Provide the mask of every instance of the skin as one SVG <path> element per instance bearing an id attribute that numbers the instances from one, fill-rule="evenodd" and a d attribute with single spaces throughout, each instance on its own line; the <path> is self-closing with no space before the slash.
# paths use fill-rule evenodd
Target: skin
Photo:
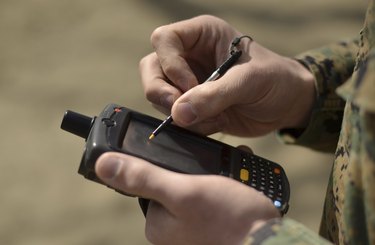
<path id="1" fill-rule="evenodd" d="M 243 39 L 241 43 L 242 56 L 235 66 L 230 69 L 220 78 L 214 82 L 210 82 L 199 85 L 199 81 L 204 81 L 228 56 L 228 48 L 233 38 L 243 35 L 225 22 L 212 16 L 201 16 L 196 18 L 157 28 L 152 34 L 151 39 L 155 51 L 141 60 L 140 67 L 142 82 L 146 96 L 156 108 L 167 113 L 171 110 L 172 116 L 176 124 L 183 127 L 189 127 L 193 130 L 205 134 L 211 134 L 219 131 L 240 136 L 259 136 L 281 128 L 291 127 L 296 128 L 302 128 L 307 124 L 315 98 L 314 76 L 296 61 L 290 58 L 281 56 L 263 47 L 254 41 Z"/>
<path id="2" fill-rule="evenodd" d="M 224 21 L 212 16 L 200 16 L 195 18 L 175 23 L 157 28 L 151 35 L 151 42 L 155 51 L 142 59 L 140 63 L 140 73 L 145 95 L 154 107 L 167 114 L 171 113 L 176 124 L 204 134 L 210 134 L 218 131 L 240 136 L 259 136 L 285 127 L 302 128 L 307 124 L 316 96 L 313 75 L 298 62 L 290 58 L 279 55 L 248 39 L 242 39 L 240 46 L 243 54 L 237 63 L 215 82 L 199 83 L 205 80 L 228 56 L 228 48 L 233 38 L 243 35 Z M 240 244 L 249 232 L 254 232 L 270 219 L 279 217 L 279 213 L 267 197 L 251 188 L 229 178 L 218 176 L 198 176 L 179 174 L 162 169 L 140 159 L 117 153 L 105 153 L 98 159 L 96 166 L 96 173 L 106 184 L 130 194 L 152 199 L 146 219 L 146 237 L 154 244 Z"/>
<path id="3" fill-rule="evenodd" d="M 96 171 L 98 175 L 106 184 L 130 194 L 153 200 L 150 204 L 147 215 L 145 232 L 148 240 L 154 244 L 240 244 L 249 231 L 256 228 L 268 219 L 279 217 L 279 213 L 268 198 L 254 189 L 227 177 L 213 175 L 207 176 L 179 174 L 158 167 L 138 158 L 118 153 L 106 153 L 99 158 L 96 164 Z"/>

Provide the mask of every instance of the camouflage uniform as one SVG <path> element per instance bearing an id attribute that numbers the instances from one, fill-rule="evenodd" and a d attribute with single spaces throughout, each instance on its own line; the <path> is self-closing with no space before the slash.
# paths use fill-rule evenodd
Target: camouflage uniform
<path id="1" fill-rule="evenodd" d="M 309 126 L 303 131 L 289 129 L 280 131 L 280 136 L 285 142 L 307 146 L 315 149 L 333 152 L 336 146 L 335 158 L 328 186 L 324 209 L 319 236 L 297 222 L 287 218 L 270 220 L 267 225 L 248 237 L 246 244 L 325 244 L 329 241 L 339 244 L 375 244 L 375 47 L 375 0 L 371 0 L 367 10 L 365 23 L 358 39 L 341 42 L 316 50 L 304 53 L 296 58 L 314 73 L 317 83 L 318 99 L 313 112 Z"/>

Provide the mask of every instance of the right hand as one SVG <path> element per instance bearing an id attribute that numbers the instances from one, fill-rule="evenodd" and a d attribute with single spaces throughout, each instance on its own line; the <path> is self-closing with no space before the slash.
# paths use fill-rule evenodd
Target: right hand
<path id="1" fill-rule="evenodd" d="M 140 71 L 145 94 L 155 107 L 167 114 L 171 113 L 175 123 L 180 126 L 189 128 L 203 134 L 210 134 L 220 131 L 241 136 L 256 136 L 263 135 L 274 130 L 289 127 L 300 128 L 306 126 L 315 100 L 315 88 L 313 75 L 298 62 L 290 58 L 281 56 L 263 47 L 254 41 L 243 38 L 239 46 L 243 53 L 238 62 L 221 77 L 217 81 L 198 84 L 207 78 L 229 55 L 228 49 L 233 38 L 241 36 L 241 33 L 222 20 L 211 16 L 201 16 L 191 19 L 160 27 L 153 32 L 151 39 L 155 52 L 143 58 L 140 63 Z"/>

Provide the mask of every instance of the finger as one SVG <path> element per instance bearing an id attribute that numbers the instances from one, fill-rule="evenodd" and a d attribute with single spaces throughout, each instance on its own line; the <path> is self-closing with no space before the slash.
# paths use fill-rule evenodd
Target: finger
<path id="1" fill-rule="evenodd" d="M 173 213 L 174 209 L 170 198 L 173 196 L 178 196 L 179 191 L 174 189 L 179 187 L 170 183 L 178 183 L 181 174 L 178 174 L 158 167 L 138 158 L 123 154 L 110 152 L 112 153 L 106 153 L 99 157 L 96 163 L 95 170 L 98 177 L 108 185 L 129 194 L 149 199 L 155 200 L 160 203 Z"/>
<path id="2" fill-rule="evenodd" d="M 168 115 L 169 116 L 171 111 L 170 108 L 167 108 L 156 104 L 152 104 L 153 109 L 154 108 L 165 115 Z"/>
<path id="3" fill-rule="evenodd" d="M 187 91 L 198 84 L 198 81 L 186 59 L 186 52 L 191 49 L 192 49 L 201 36 L 201 22 L 198 26 L 195 20 L 191 21 L 183 21 L 157 28 L 151 35 L 151 42 L 154 48 L 163 71 L 166 76 L 174 84 L 183 92 Z"/>
<path id="4" fill-rule="evenodd" d="M 211 118 L 206 120 L 198 123 L 199 124 L 194 124 L 186 128 L 189 130 L 197 133 L 203 135 L 210 135 L 219 132 L 223 132 L 229 123 L 229 121 L 226 115 L 226 114 L 223 113 L 218 116 L 213 118 Z"/>
<path id="5" fill-rule="evenodd" d="M 142 83 L 144 91 L 148 100 L 155 104 L 167 109 L 170 110 L 174 102 L 182 93 L 175 87 L 168 83 L 167 79 L 163 73 L 160 66 L 156 53 L 152 53 L 141 60 L 139 66 L 141 78 Z"/>
<path id="6" fill-rule="evenodd" d="M 238 103 L 243 103 L 241 99 L 244 92 L 239 83 L 242 81 L 236 76 L 230 74 L 212 82 L 207 82 L 195 87 L 184 94 L 176 100 L 172 108 L 172 115 L 176 123 L 182 127 L 186 127 L 211 118 L 216 118 L 225 111 L 229 107 Z"/>

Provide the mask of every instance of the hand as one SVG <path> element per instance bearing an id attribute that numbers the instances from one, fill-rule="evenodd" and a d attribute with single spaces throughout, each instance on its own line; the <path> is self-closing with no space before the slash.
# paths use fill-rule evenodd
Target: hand
<path id="1" fill-rule="evenodd" d="M 234 38 L 243 35 L 222 20 L 211 16 L 200 16 L 192 19 L 160 27 L 153 32 L 151 39 L 155 52 L 142 59 L 140 63 L 141 78 L 146 96 L 153 104 L 157 108 L 167 114 L 171 112 L 175 123 L 183 127 L 187 127 L 204 134 L 209 134 L 220 131 L 241 136 L 257 136 L 265 134 L 276 129 L 291 127 L 303 127 L 307 124 L 315 98 L 314 76 L 295 60 L 281 56 L 263 47 L 254 41 L 242 39 L 240 49 L 244 52 L 237 64 L 216 81 L 201 84 L 228 56 L 229 45 Z"/>
<path id="2" fill-rule="evenodd" d="M 241 183 L 226 177 L 214 175 L 189 175 L 172 172 L 158 167 L 138 158 L 118 153 L 106 153 L 99 158 L 96 164 L 96 173 L 105 183 L 117 189 L 127 193 L 153 200 L 150 204 L 146 219 L 146 236 L 149 241 L 154 244 L 239 244 L 246 236 L 249 231 L 257 228 L 269 219 L 281 216 L 270 200 L 261 193 Z"/>

